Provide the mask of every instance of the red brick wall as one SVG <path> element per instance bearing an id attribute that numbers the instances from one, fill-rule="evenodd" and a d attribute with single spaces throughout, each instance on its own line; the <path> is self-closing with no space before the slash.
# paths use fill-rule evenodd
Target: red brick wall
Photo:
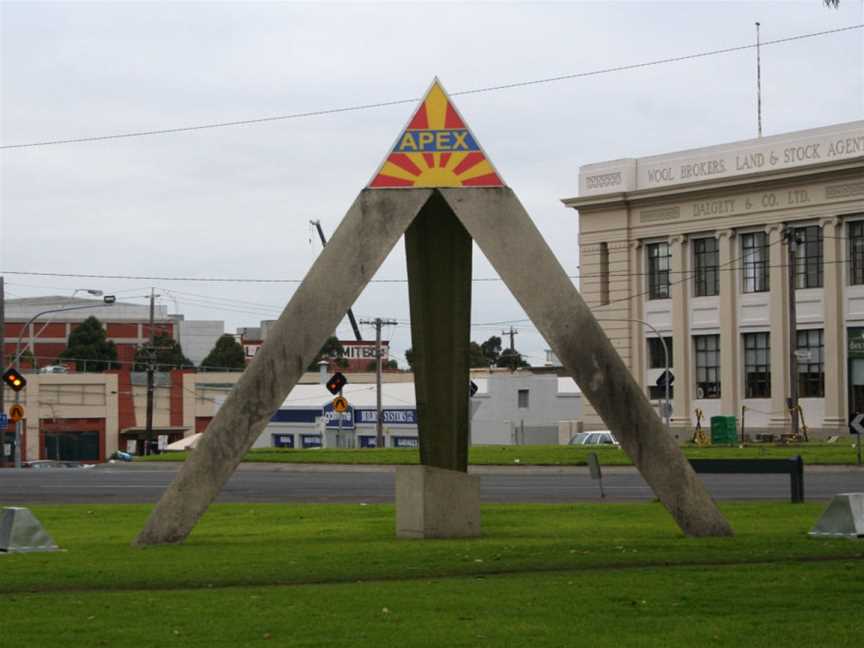
<path id="1" fill-rule="evenodd" d="M 66 323 L 50 323 L 46 325 L 43 325 L 38 322 L 33 326 L 33 332 L 38 334 L 38 338 L 68 338 Z"/>
<path id="2" fill-rule="evenodd" d="M 137 323 L 108 323 L 106 327 L 107 335 L 110 338 L 139 338 L 139 327 Z"/>
<path id="3" fill-rule="evenodd" d="M 125 366 L 119 370 L 112 370 L 104 372 L 118 374 L 118 424 L 120 432 L 124 429 L 137 426 L 133 396 L 132 392 L 131 377 L 129 367 Z"/>
<path id="4" fill-rule="evenodd" d="M 154 324 L 154 335 L 158 335 L 162 334 L 172 336 L 173 334 L 173 323 L 162 323 L 158 322 Z M 149 339 L 150 333 L 150 327 L 148 322 L 141 325 L 142 332 L 142 336 Z"/>
<path id="5" fill-rule="evenodd" d="M 183 397 L 184 393 L 183 382 L 183 375 L 190 371 L 178 370 L 172 370 L 170 373 L 171 378 L 170 397 L 170 412 L 169 416 L 170 420 L 169 424 L 172 426 L 183 426 Z"/>
<path id="6" fill-rule="evenodd" d="M 24 322 L 11 322 L 7 321 L 5 325 L 5 337 L 10 338 L 16 339 L 21 333 L 23 329 Z"/>

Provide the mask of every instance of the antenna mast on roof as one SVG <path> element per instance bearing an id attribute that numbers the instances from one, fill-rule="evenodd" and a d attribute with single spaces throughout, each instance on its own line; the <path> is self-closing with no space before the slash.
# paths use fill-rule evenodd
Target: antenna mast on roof
<path id="1" fill-rule="evenodd" d="M 757 64 L 757 117 L 758 137 L 762 138 L 762 112 L 761 89 L 761 68 L 760 33 L 760 23 L 755 21 L 756 31 L 756 42 Z"/>

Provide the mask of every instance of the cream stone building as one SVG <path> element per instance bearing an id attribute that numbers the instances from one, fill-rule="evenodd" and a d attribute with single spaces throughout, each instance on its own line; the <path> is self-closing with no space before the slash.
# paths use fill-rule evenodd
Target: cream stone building
<path id="1" fill-rule="evenodd" d="M 664 370 L 663 350 L 651 326 L 669 343 L 672 359 L 672 431 L 681 441 L 691 436 L 697 408 L 704 413 L 706 423 L 714 415 L 743 415 L 746 434 L 783 433 L 791 423 L 787 403 L 790 391 L 789 269 L 784 229 L 793 228 L 797 243 L 794 270 L 800 404 L 812 437 L 846 433 L 850 412 L 864 412 L 864 120 L 693 150 L 590 164 L 579 169 L 579 196 L 563 200 L 580 214 L 580 290 L 635 377 L 659 406 L 664 394 L 656 382 Z M 587 402 L 583 403 L 586 427 L 605 427 Z"/>

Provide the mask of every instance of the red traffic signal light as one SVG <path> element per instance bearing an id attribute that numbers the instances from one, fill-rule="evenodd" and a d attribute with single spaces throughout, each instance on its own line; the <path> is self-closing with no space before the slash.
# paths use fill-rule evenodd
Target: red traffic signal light
<path id="1" fill-rule="evenodd" d="M 3 383 L 10 387 L 14 391 L 19 391 L 26 386 L 27 382 L 23 375 L 20 372 L 13 368 L 9 368 L 3 375 Z"/>
<path id="2" fill-rule="evenodd" d="M 338 394 L 343 387 L 348 383 L 347 379 L 341 372 L 337 372 L 326 382 L 326 387 L 330 393 L 334 395 Z"/>

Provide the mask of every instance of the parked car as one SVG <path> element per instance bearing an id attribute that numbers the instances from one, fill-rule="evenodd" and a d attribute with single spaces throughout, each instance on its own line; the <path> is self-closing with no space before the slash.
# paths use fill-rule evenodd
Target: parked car
<path id="1" fill-rule="evenodd" d="M 49 460 L 35 460 L 22 463 L 22 467 L 33 469 L 65 469 L 70 468 L 75 469 L 92 468 L 94 464 L 87 464 L 71 461 Z"/>
<path id="2" fill-rule="evenodd" d="M 583 432 L 576 435 L 570 440 L 570 445 L 608 445 L 619 446 L 619 444 L 610 431 L 606 430 L 599 431 Z"/>
<path id="3" fill-rule="evenodd" d="M 67 367 L 63 365 L 50 365 L 48 366 L 42 367 L 38 370 L 40 374 L 66 374 L 70 372 Z"/>

